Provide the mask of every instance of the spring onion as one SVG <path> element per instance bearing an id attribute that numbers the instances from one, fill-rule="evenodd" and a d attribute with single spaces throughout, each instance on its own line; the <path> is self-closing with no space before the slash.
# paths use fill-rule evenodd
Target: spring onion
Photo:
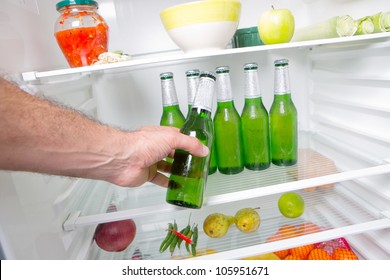
<path id="1" fill-rule="evenodd" d="M 390 12 L 381 12 L 371 16 L 371 18 L 374 24 L 375 29 L 374 30 L 375 33 L 384 32 L 389 32 L 390 30 Z"/>
<path id="2" fill-rule="evenodd" d="M 357 29 L 356 25 L 352 17 L 348 15 L 343 15 L 341 16 L 336 16 L 324 21 L 311 25 L 298 29 L 295 33 L 293 39 L 295 41 L 301 41 L 317 39 L 321 39 L 341 37 L 353 36 Z"/>
<path id="3" fill-rule="evenodd" d="M 359 35 L 370 34 L 374 32 L 375 27 L 371 17 L 365 17 L 354 21 L 357 27 L 357 29 L 355 35 Z"/>

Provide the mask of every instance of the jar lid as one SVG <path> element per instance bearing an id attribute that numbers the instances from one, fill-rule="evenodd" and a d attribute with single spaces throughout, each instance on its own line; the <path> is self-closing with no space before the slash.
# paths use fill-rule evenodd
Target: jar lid
<path id="1" fill-rule="evenodd" d="M 96 1 L 90 0 L 64 0 L 66 1 L 62 1 L 56 4 L 56 10 L 58 10 L 62 8 L 62 7 L 76 5 L 90 5 L 98 7 L 98 3 Z"/>

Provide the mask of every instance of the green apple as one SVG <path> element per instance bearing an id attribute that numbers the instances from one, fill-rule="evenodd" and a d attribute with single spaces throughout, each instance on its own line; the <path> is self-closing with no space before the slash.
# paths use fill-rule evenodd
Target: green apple
<path id="1" fill-rule="evenodd" d="M 272 9 L 269 10 L 261 14 L 259 19 L 258 26 L 259 35 L 264 44 L 272 44 L 285 43 L 290 41 L 294 33 L 295 28 L 295 24 L 294 17 L 290 10 L 286 9 L 275 9 L 272 5 Z"/>

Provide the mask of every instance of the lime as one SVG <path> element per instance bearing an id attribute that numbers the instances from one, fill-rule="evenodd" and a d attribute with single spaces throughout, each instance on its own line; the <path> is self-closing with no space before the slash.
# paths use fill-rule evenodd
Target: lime
<path id="1" fill-rule="evenodd" d="M 304 201 L 302 197 L 298 194 L 293 192 L 287 192 L 280 196 L 279 200 L 278 201 L 278 207 L 280 211 L 285 217 L 290 218 L 296 218 L 300 216 L 301 216 L 304 211 Z"/>

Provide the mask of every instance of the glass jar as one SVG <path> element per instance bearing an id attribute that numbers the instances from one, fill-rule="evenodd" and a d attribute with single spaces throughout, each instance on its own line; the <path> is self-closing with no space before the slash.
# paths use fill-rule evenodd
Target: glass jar
<path id="1" fill-rule="evenodd" d="M 55 24 L 55 35 L 57 42 L 69 64 L 72 67 L 88 66 L 97 61 L 100 54 L 108 51 L 108 37 L 109 29 L 103 18 L 97 13 L 98 5 L 97 1 L 87 0 L 68 0 L 57 3 L 56 8 L 60 14 Z"/>

